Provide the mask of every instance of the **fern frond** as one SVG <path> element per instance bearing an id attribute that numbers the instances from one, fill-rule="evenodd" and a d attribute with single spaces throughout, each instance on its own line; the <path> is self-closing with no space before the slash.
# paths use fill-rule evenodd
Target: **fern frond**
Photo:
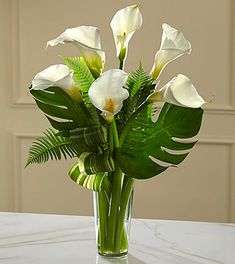
<path id="1" fill-rule="evenodd" d="M 70 69 L 74 71 L 73 77 L 75 82 L 83 93 L 87 93 L 92 83 L 95 80 L 88 67 L 85 61 L 82 57 L 66 57 L 68 58 L 64 58 L 64 60 L 66 64 Z"/>
<path id="2" fill-rule="evenodd" d="M 92 105 L 88 96 L 88 91 L 91 85 L 95 80 L 83 57 L 66 57 L 68 58 L 64 58 L 65 63 L 70 69 L 74 71 L 73 77 L 76 85 L 78 86 L 82 94 L 83 99 L 86 106 L 87 107 L 92 119 L 95 120 L 96 124 L 100 124 L 100 118 L 99 113 L 98 113 L 96 108 Z"/>
<path id="3" fill-rule="evenodd" d="M 77 151 L 70 138 L 63 137 L 61 136 L 57 136 L 53 130 L 49 129 L 44 132 L 44 136 L 39 138 L 34 142 L 29 151 L 29 154 L 27 162 L 26 167 L 30 164 L 37 163 L 44 163 L 48 161 L 49 159 L 54 160 L 59 160 L 63 157 L 67 160 L 67 156 L 71 158 L 77 156 Z"/>
<path id="4" fill-rule="evenodd" d="M 145 72 L 141 64 L 140 64 L 139 68 L 133 72 L 131 74 L 128 78 L 126 84 L 127 87 L 129 92 L 129 98 L 124 101 L 122 111 L 118 114 L 117 119 L 118 127 L 120 133 L 130 117 L 142 103 L 143 103 L 154 88 L 154 85 L 152 85 L 153 80 L 152 79 L 147 72 Z"/>
<path id="5" fill-rule="evenodd" d="M 130 99 L 132 99 L 136 94 L 139 90 L 140 88 L 149 85 L 152 81 L 152 80 L 148 73 L 144 71 L 144 70 L 141 64 L 140 64 L 139 68 L 133 72 L 132 73 L 128 78 L 126 84 L 129 90 L 130 95 Z"/>

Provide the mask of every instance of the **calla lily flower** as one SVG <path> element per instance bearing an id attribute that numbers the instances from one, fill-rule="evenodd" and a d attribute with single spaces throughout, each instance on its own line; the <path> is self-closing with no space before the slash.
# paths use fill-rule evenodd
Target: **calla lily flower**
<path id="1" fill-rule="evenodd" d="M 81 96 L 78 88 L 75 87 L 73 77 L 73 70 L 70 70 L 67 66 L 62 64 L 57 64 L 59 65 L 53 65 L 36 74 L 32 82 L 32 88 L 30 89 L 39 90 L 43 90 L 52 86 L 61 88 L 70 95 L 73 99 L 77 100 L 81 100 Z"/>
<path id="2" fill-rule="evenodd" d="M 162 101 L 173 104 L 178 106 L 185 107 L 194 108 L 198 108 L 202 106 L 202 105 L 206 103 L 203 98 L 199 95 L 196 89 L 189 78 L 184 75 L 180 74 L 178 76 L 174 78 L 163 87 L 159 90 L 150 95 L 147 100 L 150 102 Z"/>
<path id="3" fill-rule="evenodd" d="M 191 45 L 189 41 L 185 39 L 182 32 L 181 32 L 165 23 L 162 26 L 163 32 L 161 41 L 160 50 L 156 53 L 155 57 L 155 61 L 151 71 L 152 78 L 155 79 L 158 77 L 163 69 L 168 63 L 185 54 L 190 54 L 191 52 Z"/>
<path id="4" fill-rule="evenodd" d="M 120 61 L 125 61 L 126 56 L 127 54 L 128 44 L 134 33 L 141 27 L 142 23 L 142 16 L 137 5 L 133 5 L 120 10 L 115 14 L 110 24 L 112 29 L 115 41 L 117 53 L 117 57 L 118 57 Z"/>
<path id="5" fill-rule="evenodd" d="M 127 90 L 123 88 L 128 76 L 126 72 L 118 69 L 112 69 L 105 72 L 98 78 L 93 82 L 88 92 L 88 94 L 92 104 L 97 108 L 102 111 L 102 115 L 107 121 L 111 121 L 114 115 L 120 111 L 123 105 L 123 101 L 128 98 L 129 94 Z"/>
<path id="6" fill-rule="evenodd" d="M 105 53 L 101 50 L 100 35 L 98 28 L 90 26 L 78 26 L 80 27 L 70 28 L 66 29 L 61 35 L 54 39 L 47 42 L 47 46 L 55 46 L 59 44 L 71 43 L 75 45 L 79 50 L 81 54 L 84 58 L 89 68 L 95 77 L 99 76 L 103 69 L 105 61 Z"/>

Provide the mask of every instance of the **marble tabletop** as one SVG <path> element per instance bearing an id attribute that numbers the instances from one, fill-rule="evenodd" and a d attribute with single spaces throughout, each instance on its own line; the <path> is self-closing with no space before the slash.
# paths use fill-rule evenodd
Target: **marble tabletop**
<path id="1" fill-rule="evenodd" d="M 127 264 L 219 264 L 235 264 L 235 225 L 231 224 L 224 224 L 180 221 L 133 219 L 131 229 L 131 240 L 128 258 L 124 258 L 119 260 L 112 260 L 103 258 L 97 255 L 95 242 L 94 221 L 93 217 L 54 215 L 11 213 L 0 213 L 0 264 L 26 264 L 30 263 L 37 264 L 106 264 L 114 263 Z"/>

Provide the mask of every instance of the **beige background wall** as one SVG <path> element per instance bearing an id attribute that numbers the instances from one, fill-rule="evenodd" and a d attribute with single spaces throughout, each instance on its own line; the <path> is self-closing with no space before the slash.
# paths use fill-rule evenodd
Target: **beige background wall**
<path id="1" fill-rule="evenodd" d="M 140 59 L 146 71 L 152 66 L 154 55 L 160 45 L 161 23 L 166 22 L 182 30 L 194 47 L 191 56 L 185 56 L 169 65 L 162 76 L 161 83 L 163 84 L 179 72 L 190 76 L 203 97 L 209 100 L 214 95 L 214 101 L 207 106 L 199 143 L 185 162 L 177 169 L 170 169 L 159 177 L 146 181 L 136 182 L 134 209 L 134 216 L 148 218 L 180 219 L 227 222 L 235 222 L 235 118 L 234 67 L 235 59 L 233 49 L 235 30 L 235 15 L 231 0 L 162 0 L 139 1 L 144 20 L 142 28 L 131 40 L 126 70 L 131 71 L 137 67 Z M 66 28 L 81 25 L 96 25 L 101 29 L 102 47 L 106 52 L 107 59 L 106 68 L 117 67 L 114 44 L 109 23 L 114 13 L 119 9 L 136 1 L 48 0 L 0 0 L 0 88 L 1 92 L 0 101 L 0 211 L 36 212 L 87 215 L 92 215 L 92 194 L 70 181 L 66 173 L 74 161 L 48 163 L 40 166 L 35 165 L 24 170 L 27 153 L 31 143 L 49 125 L 42 113 L 38 111 L 27 92 L 27 88 L 35 74 L 47 66 L 60 62 L 58 54 L 77 56 L 77 51 L 72 47 L 57 47 L 49 50 L 47 55 L 44 50 L 46 41 L 57 36 Z"/>

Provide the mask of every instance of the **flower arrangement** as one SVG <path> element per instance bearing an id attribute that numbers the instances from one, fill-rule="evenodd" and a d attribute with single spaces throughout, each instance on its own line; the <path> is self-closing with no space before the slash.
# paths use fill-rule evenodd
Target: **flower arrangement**
<path id="1" fill-rule="evenodd" d="M 94 191 L 95 203 L 97 218 L 97 241 L 99 253 L 105 255 L 116 256 L 127 254 L 128 246 L 128 223 L 130 216 L 133 188 L 135 179 L 147 179 L 158 175 L 170 167 L 179 165 L 186 157 L 196 142 L 192 140 L 184 140 L 193 138 L 199 132 L 203 111 L 201 107 L 205 102 L 199 94 L 189 78 L 181 74 L 175 77 L 163 87 L 159 89 L 156 84 L 157 80 L 168 63 L 185 54 L 191 54 L 191 45 L 181 32 L 167 24 L 162 25 L 163 32 L 160 48 L 156 53 L 154 63 L 150 72 L 145 71 L 141 64 L 136 70 L 129 74 L 124 71 L 125 63 L 128 52 L 128 44 L 135 32 L 142 26 L 142 16 L 137 5 L 133 5 L 120 10 L 115 14 L 110 24 L 113 32 L 119 64 L 119 68 L 104 71 L 105 59 L 105 53 L 101 48 L 99 28 L 91 26 L 82 26 L 67 29 L 56 38 L 47 42 L 47 47 L 70 43 L 78 49 L 80 57 L 64 57 L 64 64 L 53 65 L 36 74 L 30 87 L 30 92 L 39 108 L 43 112 L 53 128 L 48 130 L 34 142 L 30 150 L 27 164 L 46 162 L 50 159 L 73 158 L 77 156 L 77 160 L 69 172 L 71 179 L 83 187 Z"/>

